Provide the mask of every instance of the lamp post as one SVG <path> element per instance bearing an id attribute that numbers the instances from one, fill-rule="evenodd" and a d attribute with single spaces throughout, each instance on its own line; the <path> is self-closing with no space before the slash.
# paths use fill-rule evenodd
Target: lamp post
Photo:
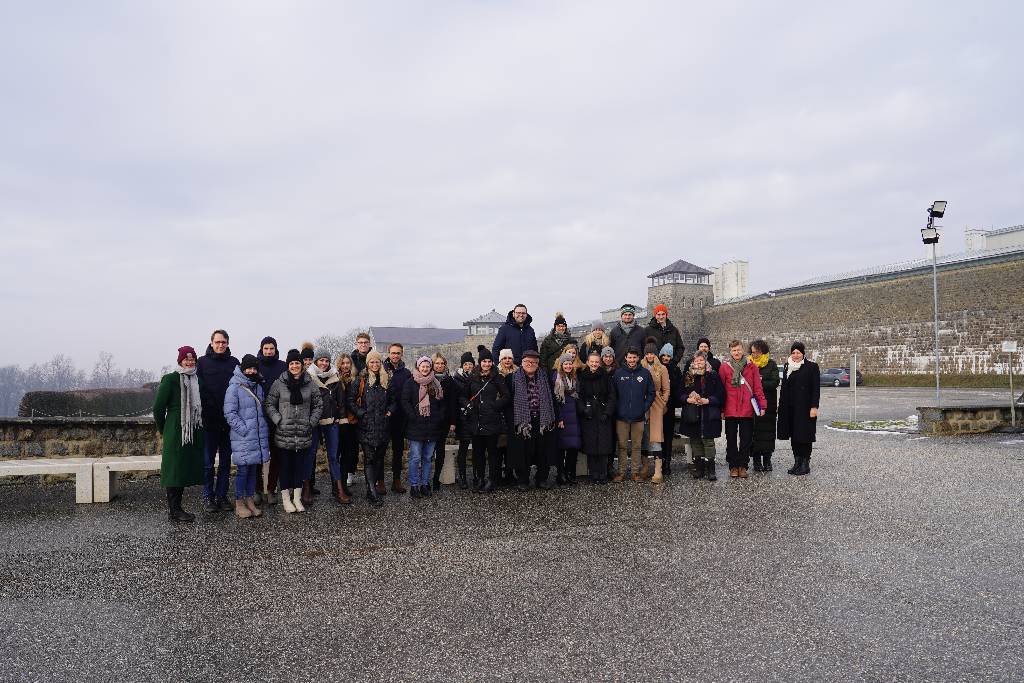
<path id="1" fill-rule="evenodd" d="M 939 322 L 938 305 L 937 270 L 937 244 L 939 240 L 939 233 L 937 228 L 934 224 L 934 219 L 943 218 L 947 201 L 936 201 L 927 209 L 928 219 L 926 227 L 921 230 L 923 244 L 932 244 L 933 286 L 934 328 L 935 341 L 934 339 L 936 394 L 937 407 L 941 407 L 940 372 Z"/>

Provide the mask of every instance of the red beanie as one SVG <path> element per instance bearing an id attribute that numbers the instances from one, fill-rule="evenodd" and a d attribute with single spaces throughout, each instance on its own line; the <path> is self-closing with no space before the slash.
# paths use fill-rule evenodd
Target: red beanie
<path id="1" fill-rule="evenodd" d="M 190 354 L 196 360 L 197 355 L 193 347 L 189 346 L 183 346 L 178 349 L 177 364 L 181 365 L 182 361 Z"/>
<path id="2" fill-rule="evenodd" d="M 667 316 L 668 312 L 668 311 L 667 307 L 663 304 L 659 304 L 654 308 L 653 313 L 656 314 L 661 311 L 664 311 Z"/>

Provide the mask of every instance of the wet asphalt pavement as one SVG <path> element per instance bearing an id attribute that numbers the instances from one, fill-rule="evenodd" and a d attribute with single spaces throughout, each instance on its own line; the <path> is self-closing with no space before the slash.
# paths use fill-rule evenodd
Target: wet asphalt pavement
<path id="1" fill-rule="evenodd" d="M 0 681 L 156 680 L 160 681 L 397 680 L 1020 680 L 1024 669 L 1024 565 L 1024 436 L 927 439 L 915 435 L 849 433 L 819 428 L 811 476 L 789 477 L 789 445 L 780 441 L 774 472 L 731 481 L 720 454 L 717 483 L 691 481 L 681 467 L 667 484 L 578 485 L 549 492 L 503 492 L 487 497 L 448 488 L 425 502 L 391 495 L 380 510 L 367 506 L 360 491 L 354 506 L 339 509 L 324 495 L 308 515 L 284 515 L 277 506 L 259 520 L 237 520 L 232 513 L 200 515 L 197 524 L 169 524 L 157 479 L 127 483 L 114 503 L 74 506 L 73 484 L 7 483 L 0 492 Z M 875 413 L 911 414 L 900 401 L 881 393 Z M 825 414 L 843 409 L 835 395 L 822 403 Z M 198 510 L 198 489 L 188 490 L 185 506 Z"/>

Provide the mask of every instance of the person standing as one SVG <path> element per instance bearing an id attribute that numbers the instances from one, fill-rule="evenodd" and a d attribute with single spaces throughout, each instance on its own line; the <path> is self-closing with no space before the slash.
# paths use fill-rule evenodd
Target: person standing
<path id="1" fill-rule="evenodd" d="M 624 363 L 626 353 L 630 348 L 638 351 L 644 347 L 645 330 L 635 322 L 635 307 L 631 304 L 624 304 L 620 309 L 620 321 L 609 331 L 609 344 L 614 349 L 616 361 L 620 366 Z"/>
<path id="2" fill-rule="evenodd" d="M 431 493 L 430 483 L 433 454 L 437 438 L 442 426 L 446 425 L 446 404 L 442 387 L 433 370 L 433 363 L 428 356 L 420 356 L 415 363 L 416 371 L 405 384 L 401 396 L 401 400 L 406 418 L 406 433 L 410 444 L 409 467 L 410 498 L 430 497 Z"/>
<path id="3" fill-rule="evenodd" d="M 202 389 L 203 419 L 205 430 L 205 464 L 204 496 L 207 512 L 227 511 L 235 508 L 227 499 L 231 461 L 230 430 L 224 417 L 223 406 L 228 385 L 239 362 L 230 352 L 228 333 L 219 328 L 213 332 L 205 355 L 197 361 L 197 371 Z"/>
<path id="4" fill-rule="evenodd" d="M 810 461 L 814 443 L 816 439 L 816 427 L 820 398 L 820 370 L 818 364 L 806 359 L 805 345 L 798 341 L 791 344 L 791 354 L 785 367 L 785 371 L 778 408 L 778 438 L 791 441 L 794 457 L 794 466 L 786 471 L 794 475 L 805 475 L 810 473 Z"/>
<path id="5" fill-rule="evenodd" d="M 708 366 L 715 372 L 718 373 L 721 366 L 721 361 L 715 357 L 711 349 L 711 344 L 709 338 L 699 338 L 697 348 L 698 352 L 702 352 L 705 353 Z"/>
<path id="6" fill-rule="evenodd" d="M 384 369 L 380 352 L 370 351 L 367 355 L 367 364 L 354 383 L 356 389 L 348 394 L 349 410 L 357 419 L 359 441 L 362 446 L 364 471 L 368 500 L 377 506 L 382 503 L 381 496 L 387 493 L 383 481 L 383 467 L 389 439 L 389 420 L 395 407 L 395 396 L 389 385 L 390 377 Z"/>
<path id="7" fill-rule="evenodd" d="M 646 337 L 654 338 L 656 346 L 660 349 L 669 344 L 673 350 L 673 355 L 670 363 L 662 363 L 667 367 L 678 365 L 684 356 L 685 348 L 679 330 L 668 317 L 668 308 L 663 304 L 658 304 L 654 309 L 652 317 L 645 331 Z"/>
<path id="8" fill-rule="evenodd" d="M 351 500 L 352 493 L 349 487 L 355 484 L 355 475 L 357 470 L 359 442 L 358 438 L 357 419 L 350 409 L 348 398 L 349 393 L 355 390 L 356 373 L 354 364 L 350 355 L 346 353 L 340 353 L 336 361 L 336 366 L 342 386 L 339 389 L 339 396 L 345 398 L 339 408 L 340 417 L 338 421 L 339 433 L 339 444 L 338 449 L 342 491 Z"/>
<path id="9" fill-rule="evenodd" d="M 563 354 L 559 360 L 557 370 L 553 372 L 553 390 L 558 421 L 557 428 L 557 441 L 558 455 L 556 463 L 558 471 L 556 483 L 577 484 L 578 453 L 582 445 L 578 412 L 579 400 L 579 383 L 576 367 L 576 357 L 569 354 Z"/>
<path id="10" fill-rule="evenodd" d="M 670 380 L 667 368 L 659 361 L 657 344 L 653 337 L 649 337 L 646 341 L 644 358 L 641 363 L 643 368 L 647 369 L 651 376 L 655 394 L 654 400 L 650 406 L 648 417 L 648 435 L 650 446 L 650 452 L 654 459 L 654 469 L 652 477 L 648 462 L 645 458 L 641 472 L 641 478 L 645 479 L 650 478 L 652 483 L 659 484 L 663 482 L 663 466 L 662 457 L 664 438 L 664 424 L 670 396 Z"/>
<path id="11" fill-rule="evenodd" d="M 743 355 L 743 344 L 734 339 L 730 344 L 730 357 L 720 365 L 718 373 L 725 388 L 726 396 L 724 409 L 725 427 L 727 443 L 727 460 L 732 478 L 747 478 L 747 471 L 750 459 L 753 434 L 754 418 L 761 415 L 767 402 L 762 389 L 759 369 Z M 758 409 L 754 409 L 752 399 L 756 399 Z"/>
<path id="12" fill-rule="evenodd" d="M 404 494 L 406 490 L 402 483 L 403 457 L 405 448 L 406 416 L 403 409 L 401 398 L 406 383 L 413 375 L 403 362 L 404 346 L 397 342 L 390 345 L 388 351 L 388 357 L 384 362 L 384 368 L 390 379 L 390 384 L 395 397 L 393 404 L 392 413 L 389 419 L 389 432 L 392 454 L 393 492 L 397 494 Z M 380 472 L 381 481 L 383 485 L 383 473 Z"/>
<path id="13" fill-rule="evenodd" d="M 766 341 L 759 339 L 749 345 L 749 360 L 758 368 L 766 401 L 763 414 L 754 418 L 754 428 L 752 444 L 753 462 L 753 471 L 773 471 L 771 459 L 775 449 L 777 414 L 777 390 L 780 382 L 778 366 L 769 356 L 770 349 Z"/>
<path id="14" fill-rule="evenodd" d="M 499 328 L 491 350 L 492 358 L 498 355 L 501 350 L 507 348 L 512 351 L 514 362 L 519 365 L 526 350 L 538 351 L 536 335 L 532 325 L 532 317 L 528 314 L 527 307 L 523 304 L 517 304 L 508 314 L 506 322 Z"/>
<path id="15" fill-rule="evenodd" d="M 460 410 L 464 416 L 465 430 L 472 440 L 474 480 L 474 490 L 479 493 L 493 493 L 499 484 L 501 463 L 498 451 L 498 438 L 505 430 L 504 410 L 509 401 L 509 390 L 503 377 L 497 372 L 490 351 L 482 344 L 478 349 L 478 363 L 476 369 L 471 373 L 460 397 Z"/>
<path id="16" fill-rule="evenodd" d="M 270 432 L 269 423 L 264 411 L 265 396 L 258 370 L 259 362 L 255 355 L 246 354 L 235 370 L 226 392 L 223 412 L 230 429 L 231 457 L 236 469 L 235 494 L 235 513 L 239 518 L 260 517 L 262 512 L 254 501 L 257 479 L 256 474 L 270 458 L 269 438 Z"/>
<path id="17" fill-rule="evenodd" d="M 460 407 L 456 421 L 457 433 L 459 442 L 458 446 L 456 464 L 456 484 L 459 488 L 464 490 L 469 487 L 467 476 L 467 459 L 472 440 L 472 433 L 469 429 L 465 417 Z M 467 391 L 471 376 L 476 365 L 475 361 L 471 352 L 467 351 L 461 355 L 459 368 L 453 377 L 459 397 L 463 396 Z"/>
<path id="18" fill-rule="evenodd" d="M 367 356 L 372 349 L 372 344 L 370 336 L 368 332 L 359 332 L 356 337 L 355 346 L 351 354 L 351 358 L 355 369 L 355 375 L 361 373 L 366 367 Z"/>
<path id="19" fill-rule="evenodd" d="M 509 454 L 517 473 L 518 487 L 522 492 L 528 489 L 531 462 L 537 464 L 536 482 L 538 488 L 550 489 L 552 484 L 549 478 L 550 466 L 554 463 L 556 443 L 555 429 L 557 420 L 552 391 L 546 372 L 540 371 L 540 356 L 536 350 L 525 350 L 523 355 L 521 367 L 511 377 L 510 385 L 512 404 L 513 422 L 509 429 Z"/>
<path id="20" fill-rule="evenodd" d="M 718 373 L 708 366 L 706 353 L 698 351 L 691 361 L 683 380 L 684 407 L 681 433 L 688 438 L 695 464 L 693 478 L 698 479 L 706 477 L 708 481 L 716 481 L 715 462 L 716 451 L 715 439 L 722 435 L 722 407 L 725 401 L 725 391 Z"/>
<path id="21" fill-rule="evenodd" d="M 260 343 L 258 373 L 261 378 L 261 383 L 264 397 L 268 394 L 273 382 L 287 371 L 287 365 L 280 357 L 278 344 L 275 338 L 271 336 L 265 336 Z M 264 489 L 264 468 L 260 468 L 257 472 L 257 483 L 254 501 L 258 507 L 261 503 L 261 494 L 265 493 L 268 504 L 272 504 L 274 500 L 274 492 L 277 488 L 279 460 L 279 451 L 274 441 L 273 428 L 271 424 L 269 437 L 270 459 L 266 474 L 266 485 Z"/>
<path id="22" fill-rule="evenodd" d="M 433 369 L 434 373 L 441 385 L 445 398 L 445 422 L 440 426 L 435 445 L 435 455 L 432 480 L 432 488 L 435 492 L 440 490 L 440 475 L 446 459 L 446 442 L 450 434 L 458 434 L 459 422 L 459 388 L 449 371 L 446 357 L 438 351 L 432 356 Z"/>
<path id="23" fill-rule="evenodd" d="M 599 355 L 609 344 L 609 340 L 602 322 L 598 321 L 593 324 L 591 332 L 584 337 L 580 350 L 580 360 L 585 363 L 591 352 L 596 351 Z"/>
<path id="24" fill-rule="evenodd" d="M 579 399 L 577 406 L 580 424 L 581 448 L 587 457 L 588 469 L 592 481 L 599 484 L 608 484 L 609 458 L 614 451 L 615 439 L 616 396 L 612 375 L 602 366 L 600 352 L 595 348 L 591 348 L 584 368 L 579 371 Z"/>
<path id="25" fill-rule="evenodd" d="M 513 423 L 512 404 L 510 399 L 506 404 L 504 411 L 504 429 L 498 438 L 498 450 L 501 463 L 501 472 L 500 485 L 506 485 L 515 484 L 515 475 L 508 456 L 508 427 Z M 511 396 L 509 385 L 512 376 L 518 369 L 511 350 L 506 348 L 500 351 L 498 365 L 498 373 L 503 379 L 507 391 L 507 395 Z"/>
<path id="26" fill-rule="evenodd" d="M 286 357 L 288 371 L 274 382 L 265 402 L 267 416 L 275 429 L 275 440 L 281 453 L 280 477 L 282 505 L 287 513 L 305 512 L 301 499 L 302 489 L 309 484 L 303 481 L 303 467 L 312 439 L 313 428 L 318 424 L 323 408 L 320 392 L 314 385 L 308 373 L 304 372 L 301 354 L 297 349 L 290 349 Z"/>
<path id="27" fill-rule="evenodd" d="M 632 467 L 632 481 L 641 481 L 641 469 L 640 454 L 645 422 L 649 411 L 655 399 L 655 389 L 651 373 L 640 365 L 640 353 L 638 349 L 632 348 L 625 353 L 624 366 L 615 371 L 613 378 L 617 400 L 616 426 L 618 441 L 619 460 L 618 471 L 613 480 L 616 484 L 625 480 L 627 459 Z"/>
<path id="28" fill-rule="evenodd" d="M 558 358 L 567 344 L 576 340 L 569 334 L 567 321 L 561 312 L 557 312 L 551 332 L 544 339 L 539 350 L 541 367 L 546 370 L 554 369 Z"/>
<path id="29" fill-rule="evenodd" d="M 673 445 L 676 428 L 676 409 L 682 407 L 681 393 L 683 388 L 683 376 L 678 364 L 673 362 L 673 348 L 671 344 L 664 344 L 659 351 L 659 359 L 667 371 L 669 380 L 669 397 L 663 421 L 662 468 L 662 474 L 666 477 L 671 476 L 671 467 L 673 455 Z"/>
<path id="30" fill-rule="evenodd" d="M 614 348 L 610 345 L 603 348 L 600 356 L 601 366 L 611 379 L 619 366 L 616 357 Z M 612 451 L 607 460 L 607 479 L 613 479 L 615 472 L 615 462 L 618 442 L 617 435 L 617 423 L 613 420 L 612 427 L 613 436 L 616 440 L 613 444 Z"/>
<path id="31" fill-rule="evenodd" d="M 337 369 L 331 362 L 331 352 L 324 348 L 314 351 L 314 363 L 306 370 L 314 384 L 320 393 L 323 409 L 318 425 L 313 430 L 312 439 L 305 465 L 311 488 L 316 466 L 316 458 L 321 441 L 325 444 L 327 460 L 332 482 L 332 495 L 338 503 L 344 505 L 352 503 L 342 485 L 345 475 L 342 471 L 338 457 L 340 446 L 339 420 L 345 415 L 344 408 L 345 402 L 344 387 Z M 308 507 L 312 505 L 312 491 L 303 489 L 303 504 Z"/>
<path id="32" fill-rule="evenodd" d="M 193 521 L 195 516 L 183 510 L 182 505 L 184 487 L 199 485 L 204 482 L 204 448 L 205 438 L 200 381 L 196 369 L 197 358 L 195 350 L 189 345 L 178 348 L 176 369 L 162 377 L 154 399 L 153 414 L 157 430 L 162 436 L 162 452 L 160 472 L 161 484 L 166 490 L 168 505 L 168 516 L 171 521 Z"/>

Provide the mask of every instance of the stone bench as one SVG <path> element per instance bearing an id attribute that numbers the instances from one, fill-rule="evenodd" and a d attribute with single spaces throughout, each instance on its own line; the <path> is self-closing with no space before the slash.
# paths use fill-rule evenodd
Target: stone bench
<path id="1" fill-rule="evenodd" d="M 93 460 L 93 471 L 92 475 L 93 483 L 92 502 L 108 502 L 117 495 L 119 478 L 119 473 L 127 471 L 160 471 L 161 456 L 128 456 L 126 457 L 106 457 Z"/>
<path id="2" fill-rule="evenodd" d="M 930 406 L 918 407 L 918 428 L 921 433 L 935 435 L 972 434 L 991 432 L 1001 432 L 1020 431 L 1024 414 L 1024 406 L 1016 406 L 1016 428 L 1011 427 L 1011 409 L 1008 402 L 1004 405 L 958 405 L 938 407 Z"/>
<path id="3" fill-rule="evenodd" d="M 16 476 L 66 474 L 74 474 L 76 486 L 76 503 L 93 503 L 93 464 L 95 460 L 91 458 L 76 458 L 36 458 L 25 460 L 0 460 L 0 476 Z"/>

